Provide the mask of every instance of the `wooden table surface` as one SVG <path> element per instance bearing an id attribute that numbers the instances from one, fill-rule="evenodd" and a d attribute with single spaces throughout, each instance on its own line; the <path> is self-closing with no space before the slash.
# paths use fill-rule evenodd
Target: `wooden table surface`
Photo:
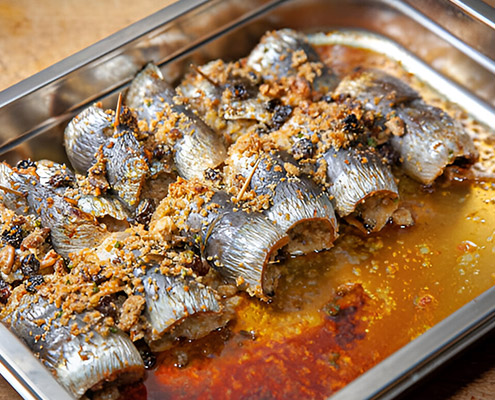
<path id="1" fill-rule="evenodd" d="M 0 91 L 29 76 L 175 1 L 173 0 L 83 0 L 0 0 Z M 484 400 L 495 399 L 495 331 L 484 339 L 405 396 L 407 400 L 419 399 L 462 400 Z M 0 377 L 0 400 L 16 400 L 20 398 L 7 382 Z"/>

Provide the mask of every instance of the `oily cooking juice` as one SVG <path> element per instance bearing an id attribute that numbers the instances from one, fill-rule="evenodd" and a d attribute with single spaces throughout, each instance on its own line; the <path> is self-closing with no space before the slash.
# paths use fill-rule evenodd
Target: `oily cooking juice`
<path id="1" fill-rule="evenodd" d="M 245 295 L 236 311 L 236 318 L 226 327 L 197 342 L 184 342 L 174 349 L 160 355 L 158 364 L 146 381 L 142 393 L 147 399 L 232 398 L 294 399 L 327 397 L 495 284 L 495 271 L 492 260 L 495 254 L 495 183 L 489 179 L 472 181 L 457 177 L 453 175 L 440 177 L 433 185 L 420 185 L 402 174 L 399 186 L 401 202 L 411 210 L 415 222 L 413 227 L 401 228 L 389 225 L 379 232 L 366 235 L 347 225 L 341 224 L 339 237 L 331 250 L 281 261 L 283 274 L 274 297 L 268 304 Z M 384 56 L 365 50 L 336 45 L 317 48 L 323 58 L 338 74 L 346 74 L 358 67 L 378 67 L 391 71 L 419 90 L 432 103 L 447 108 L 462 121 L 474 137 L 486 164 L 480 168 L 491 171 L 490 132 L 468 118 L 462 111 L 447 103 L 421 82 Z"/>

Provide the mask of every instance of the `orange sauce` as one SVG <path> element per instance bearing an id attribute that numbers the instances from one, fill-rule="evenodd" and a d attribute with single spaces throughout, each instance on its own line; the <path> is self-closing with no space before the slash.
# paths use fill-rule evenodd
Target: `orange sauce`
<path id="1" fill-rule="evenodd" d="M 339 237 L 331 251 L 285 260 L 283 266 L 285 271 L 272 302 L 268 305 L 254 298 L 244 297 L 237 311 L 237 318 L 225 328 L 197 341 L 180 343 L 173 349 L 160 355 L 158 366 L 149 375 L 144 387 L 139 388 L 139 398 L 158 399 L 324 399 L 495 284 L 495 267 L 492 261 L 495 255 L 495 184 L 488 182 L 460 182 L 439 178 L 432 187 L 427 188 L 405 177 L 400 177 L 401 202 L 412 211 L 416 224 L 408 228 L 388 226 L 379 233 L 366 236 L 342 223 Z M 342 73 L 364 63 L 390 63 L 379 56 L 360 50 L 329 47 L 321 52 L 325 55 L 345 55 L 334 62 L 338 72 Z"/>

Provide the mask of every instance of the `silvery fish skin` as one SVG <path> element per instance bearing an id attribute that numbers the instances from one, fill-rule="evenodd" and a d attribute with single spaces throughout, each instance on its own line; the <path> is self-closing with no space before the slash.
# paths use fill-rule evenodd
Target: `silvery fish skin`
<path id="1" fill-rule="evenodd" d="M 214 290 L 197 282 L 194 276 L 175 274 L 163 274 L 158 265 L 151 264 L 145 267 L 145 272 L 141 268 L 137 268 L 137 276 L 141 277 L 144 288 L 144 293 L 146 301 L 145 316 L 152 328 L 149 339 L 150 348 L 154 351 L 162 351 L 172 346 L 175 338 L 184 337 L 191 339 L 197 339 L 224 325 L 228 321 L 223 314 L 223 307 L 218 300 Z"/>
<path id="2" fill-rule="evenodd" d="M 50 187 L 59 192 L 63 193 L 67 187 L 74 185 L 76 180 L 75 175 L 66 165 L 46 160 L 40 160 L 36 162 L 36 174 L 38 175 L 40 183 L 44 186 Z"/>
<path id="3" fill-rule="evenodd" d="M 123 205 L 121 201 L 114 197 L 104 195 L 96 196 L 83 194 L 77 198 L 77 205 L 80 210 L 93 216 L 98 218 L 99 217 L 109 216 L 118 220 L 123 221 L 130 217 L 127 209 Z"/>
<path id="4" fill-rule="evenodd" d="M 459 122 L 453 120 L 450 116 L 440 109 L 427 104 L 422 100 L 417 92 L 400 80 L 382 71 L 371 69 L 360 71 L 343 79 L 335 91 L 334 95 L 354 98 L 363 103 L 365 108 L 373 111 L 386 121 L 397 117 L 403 125 L 403 131 L 392 135 L 390 141 L 395 151 L 399 154 L 403 168 L 408 175 L 424 184 L 431 184 L 436 178 L 442 174 L 445 167 L 460 158 L 472 163 L 477 157 L 477 152 L 472 140 Z"/>
<path id="5" fill-rule="evenodd" d="M 270 199 L 270 207 L 263 212 L 271 221 L 275 221 L 291 239 L 288 245 L 288 252 L 294 255 L 329 249 L 337 237 L 338 226 L 333 206 L 327 193 L 323 190 L 309 177 L 301 173 L 300 176 L 290 175 L 286 169 L 288 163 L 296 170 L 298 170 L 296 162 L 287 155 L 283 158 L 279 152 L 266 152 L 259 155 L 259 164 L 253 172 L 257 156 L 245 156 L 234 151 L 230 158 L 234 173 L 240 174 L 246 178 L 252 173 L 250 188 L 260 195 L 267 195 Z"/>
<path id="6" fill-rule="evenodd" d="M 95 246 L 109 233 L 102 227 L 101 227 L 94 217 L 82 211 L 75 205 L 73 200 L 66 198 L 50 187 L 42 185 L 36 177 L 29 173 L 22 173 L 22 171 L 17 174 L 22 184 L 19 189 L 27 194 L 27 201 L 31 210 L 35 213 L 40 216 L 42 227 L 50 228 L 52 243 L 54 248 L 58 253 L 64 257 L 68 257 L 70 253 L 85 248 L 90 248 Z"/>
<path id="7" fill-rule="evenodd" d="M 82 174 L 86 174 L 88 170 L 93 164 L 95 160 L 95 155 L 98 150 L 108 139 L 112 132 L 113 117 L 100 107 L 93 105 L 84 110 L 70 121 L 64 132 L 64 143 L 67 155 L 72 166 L 76 171 Z"/>
<path id="8" fill-rule="evenodd" d="M 321 59 L 308 41 L 305 35 L 290 29 L 281 29 L 281 30 L 270 32 L 264 35 L 259 43 L 250 53 L 246 61 L 248 66 L 262 75 L 264 79 L 269 80 L 279 79 L 284 77 L 297 75 L 297 69 L 294 65 L 296 52 L 303 52 L 308 62 L 321 63 Z M 314 90 L 324 95 L 335 88 L 338 82 L 336 75 L 327 67 L 322 64 L 320 72 L 315 77 L 312 84 Z"/>
<path id="9" fill-rule="evenodd" d="M 146 121 L 150 127 L 160 124 L 160 115 L 168 106 L 177 116 L 179 121 L 175 127 L 182 135 L 177 140 L 174 147 L 174 155 L 175 165 L 180 176 L 186 179 L 198 178 L 202 180 L 204 171 L 209 168 L 214 168 L 223 162 L 226 156 L 226 148 L 222 137 L 218 135 L 193 113 L 183 105 L 174 102 L 175 92 L 171 86 L 164 81 L 160 69 L 153 64 L 149 64 L 134 79 L 125 97 L 125 103 L 137 113 L 138 119 Z"/>
<path id="10" fill-rule="evenodd" d="M 236 284 L 245 290 L 251 295 L 265 300 L 274 292 L 278 278 L 276 269 L 270 265 L 271 258 L 275 256 L 278 250 L 287 244 L 289 239 L 285 232 L 274 222 L 267 219 L 263 214 L 255 212 L 248 213 L 239 209 L 231 202 L 230 197 L 226 192 L 218 191 L 202 209 L 208 211 L 204 217 L 199 209 L 189 217 L 191 227 L 193 231 L 201 232 L 201 249 L 203 257 L 228 281 Z"/>
<path id="11" fill-rule="evenodd" d="M 220 72 L 216 60 L 196 68 L 198 71 L 195 76 L 191 76 L 181 82 L 177 90 L 183 97 L 187 99 L 188 104 L 197 111 L 205 121 L 209 122 L 207 114 L 213 106 L 218 113 L 217 117 L 227 121 L 236 120 L 251 120 L 264 123 L 269 123 L 272 115 L 267 109 L 267 102 L 269 98 L 262 96 L 257 86 L 256 75 L 252 77 L 252 79 L 230 76 L 226 82 L 216 83 L 214 81 Z M 231 92 L 224 99 L 224 95 L 227 91 Z M 211 76 L 211 79 L 204 78 Z M 229 66 L 223 66 L 225 69 Z"/>
<path id="12" fill-rule="evenodd" d="M 149 168 L 142 146 L 136 138 L 134 133 L 125 127 L 119 127 L 112 137 L 101 147 L 104 158 L 106 162 L 106 174 L 108 182 L 119 198 L 131 209 L 137 205 L 139 201 L 142 188 L 149 173 Z"/>
<path id="13" fill-rule="evenodd" d="M 350 216 L 354 225 L 368 233 L 379 231 L 388 221 L 390 217 L 398 207 L 398 189 L 393 175 L 389 167 L 385 165 L 377 153 L 367 148 L 360 149 L 356 148 L 341 148 L 336 150 L 332 147 L 321 156 L 325 160 L 328 180 L 330 184 L 329 191 L 335 200 L 336 210 L 343 217 Z"/>
<path id="14" fill-rule="evenodd" d="M 120 201 L 115 197 L 107 195 L 102 195 L 98 196 L 86 194 L 79 194 L 74 196 L 74 200 L 77 201 L 77 207 L 82 211 L 97 217 L 110 216 L 118 220 L 126 220 L 129 216 L 128 212 Z M 64 197 L 67 187 L 76 187 L 76 178 L 73 172 L 65 165 L 46 160 L 41 160 L 36 162 L 36 173 L 39 178 L 40 184 L 50 188 L 60 195 Z"/>
<path id="15" fill-rule="evenodd" d="M 50 370 L 63 387 L 76 398 L 80 398 L 88 389 L 98 389 L 108 382 L 114 382 L 119 384 L 130 383 L 141 379 L 144 374 L 144 367 L 142 358 L 129 337 L 120 331 L 111 332 L 104 336 L 95 329 L 76 335 L 71 332 L 71 327 L 75 323 L 81 328 L 87 324 L 83 321 L 85 313 L 75 314 L 75 318 L 66 325 L 61 324 L 59 318 L 61 310 L 41 297 L 27 294 L 23 296 L 18 305 L 5 315 L 3 321 L 41 360 Z"/>
<path id="16" fill-rule="evenodd" d="M 18 181 L 18 177 L 14 172 L 10 166 L 2 162 L 0 165 L 0 184 L 4 189 L 0 190 L 0 199 L 6 207 L 20 215 L 26 215 L 29 211 L 29 206 L 24 195 L 17 194 L 8 190 L 18 191 L 22 191 L 21 185 L 23 181 Z"/>
<path id="17" fill-rule="evenodd" d="M 401 155 L 402 167 L 408 175 L 424 184 L 431 184 L 436 178 L 442 174 L 445 167 L 459 159 L 472 163 L 478 158 L 477 151 L 472 140 L 459 122 L 453 119 L 440 109 L 426 104 L 422 101 L 416 100 L 407 106 L 397 109 L 397 113 L 407 127 L 407 132 L 402 136 L 392 136 L 391 142 L 394 149 Z"/>

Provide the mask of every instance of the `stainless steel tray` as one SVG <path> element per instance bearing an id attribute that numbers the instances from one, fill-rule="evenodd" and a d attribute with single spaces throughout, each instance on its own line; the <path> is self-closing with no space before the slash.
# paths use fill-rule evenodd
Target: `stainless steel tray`
<path id="1" fill-rule="evenodd" d="M 136 72 L 149 60 L 158 63 L 170 79 L 176 79 L 190 62 L 201 63 L 214 58 L 233 59 L 245 55 L 267 29 L 290 27 L 310 32 L 329 31 L 339 28 L 364 30 L 371 33 L 369 42 L 386 43 L 391 56 L 398 58 L 409 68 L 447 97 L 458 102 L 478 120 L 495 127 L 495 57 L 492 45 L 495 41 L 495 15 L 480 2 L 389 0 L 257 0 L 249 2 L 237 0 L 183 0 L 129 27 L 0 93 L 0 152 L 2 158 L 12 162 L 22 158 L 65 160 L 62 144 L 62 132 L 68 120 L 80 110 L 96 100 L 113 107 L 117 93 L 125 88 Z M 367 372 L 333 396 L 337 399 L 391 398 L 402 392 L 495 326 L 495 288 L 487 291 Z M 49 373 L 10 332 L 0 325 L 0 372 L 25 399 L 63 399 L 70 398 Z M 468 31 L 465 42 L 457 37 Z"/>

